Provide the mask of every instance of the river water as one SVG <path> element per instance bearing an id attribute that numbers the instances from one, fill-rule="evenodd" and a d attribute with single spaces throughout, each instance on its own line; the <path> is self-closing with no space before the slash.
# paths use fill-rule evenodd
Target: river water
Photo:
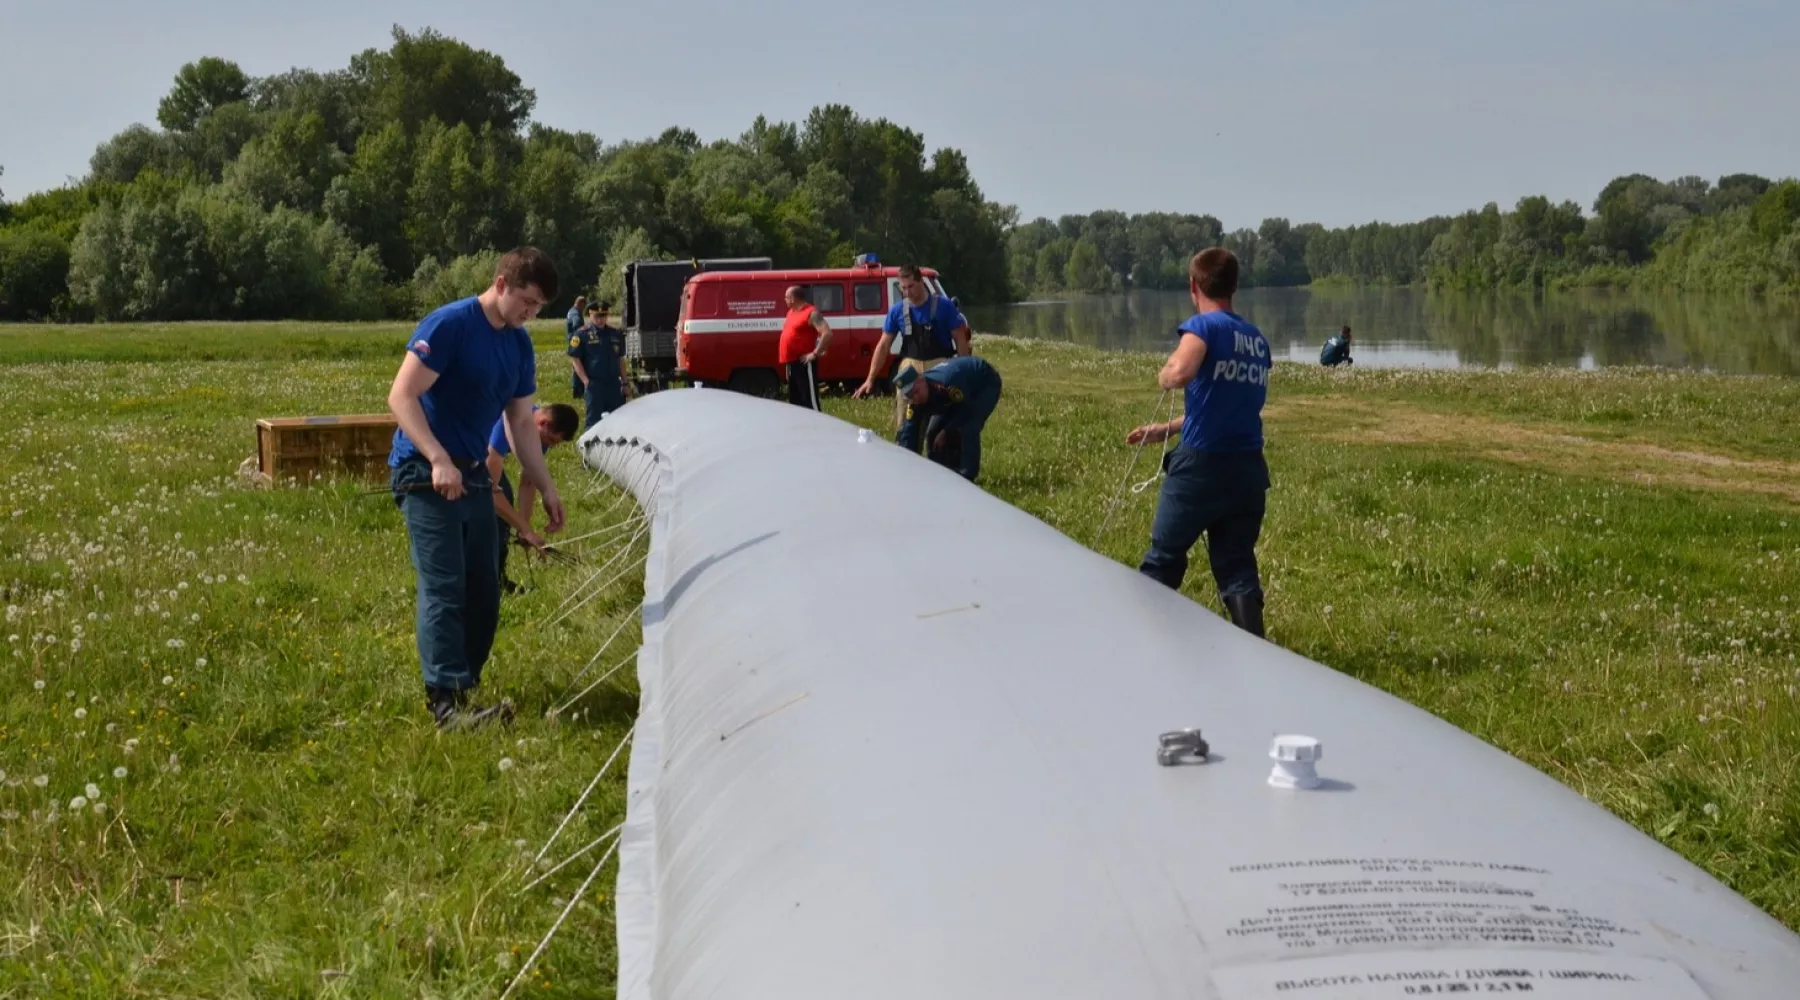
<path id="1" fill-rule="evenodd" d="M 1237 297 L 1234 308 L 1265 331 L 1277 357 L 1316 364 L 1324 341 L 1346 323 L 1354 329 L 1353 359 L 1361 366 L 1440 368 L 1550 366 L 1586 368 L 1642 364 L 1733 373 L 1800 375 L 1800 303 L 1724 296 L 1649 296 L 1599 290 L 1542 294 L 1516 293 L 1473 294 L 1432 292 L 1415 288 L 1355 289 L 1248 289 Z M 1173 328 L 1194 311 L 1185 292 L 1140 291 L 1121 294 L 970 309 L 969 320 L 976 331 L 1073 342 L 1104 349 L 1166 353 L 1173 345 Z"/>

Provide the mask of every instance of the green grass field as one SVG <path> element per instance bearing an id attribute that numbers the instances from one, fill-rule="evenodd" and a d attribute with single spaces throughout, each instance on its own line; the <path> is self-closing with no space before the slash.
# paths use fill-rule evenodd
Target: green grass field
<path id="1" fill-rule="evenodd" d="M 522 895 L 532 857 L 630 726 L 636 701 L 629 668 L 584 703 L 581 719 L 544 719 L 615 625 L 628 625 L 603 668 L 635 646 L 636 574 L 563 623 L 544 627 L 584 570 L 513 563 L 531 591 L 508 599 L 486 687 L 520 705 L 512 728 L 439 736 L 424 711 L 412 643 L 412 575 L 398 511 L 360 483 L 256 489 L 238 476 L 260 416 L 380 411 L 407 327 L 271 325 L 0 330 L 1 582 L 6 663 L 0 711 L 0 997 L 496 996 L 588 872 L 581 862 Z M 1796 766 L 1800 570 L 1800 381 L 1657 373 L 1333 371 L 1283 364 L 1272 384 L 1267 433 L 1275 487 L 1262 547 L 1271 640 L 1409 699 L 1552 774 L 1699 863 L 1788 924 L 1800 928 L 1800 773 Z M 985 442 L 987 488 L 1119 560 L 1135 563 L 1147 533 L 1154 490 L 1128 498 L 1103 540 L 1092 536 L 1131 459 L 1122 434 L 1153 416 L 1157 359 L 984 337 L 977 348 L 1006 372 L 1007 392 Z M 611 997 L 614 968 L 610 870 L 597 881 L 531 976 L 528 996 Z M 590 493 L 571 448 L 550 454 L 571 509 L 571 536 L 619 521 L 614 492 Z M 622 818 L 624 769 L 617 766 L 550 854 L 585 844 Z M 545 399 L 567 398 L 558 323 L 538 331 Z M 881 429 L 891 402 L 835 399 L 829 412 Z M 1203 568 L 1186 589 L 1211 606 Z"/>

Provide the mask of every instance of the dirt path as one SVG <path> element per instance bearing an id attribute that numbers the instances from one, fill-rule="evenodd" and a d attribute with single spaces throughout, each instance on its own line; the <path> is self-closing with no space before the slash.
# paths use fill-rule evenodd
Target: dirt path
<path id="1" fill-rule="evenodd" d="M 1769 495 L 1800 505 L 1800 463 L 1745 459 L 1713 453 L 1674 449 L 1640 442 L 1595 440 L 1549 426 L 1533 427 L 1475 415 L 1433 412 L 1401 403 L 1325 397 L 1293 399 L 1266 408 L 1265 417 L 1274 422 L 1296 420 L 1295 430 L 1303 434 L 1323 428 L 1325 438 L 1350 443 L 1425 444 L 1451 446 L 1475 456 L 1563 472 L 1586 473 L 1646 483 Z"/>

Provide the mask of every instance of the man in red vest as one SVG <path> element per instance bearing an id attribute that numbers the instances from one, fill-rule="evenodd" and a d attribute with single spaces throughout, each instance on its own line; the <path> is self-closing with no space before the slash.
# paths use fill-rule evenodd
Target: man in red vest
<path id="1" fill-rule="evenodd" d="M 801 286 L 789 286 L 785 295 L 788 311 L 779 340 L 778 361 L 783 368 L 788 387 L 788 402 L 819 410 L 816 371 L 816 362 L 825 355 L 833 333 L 821 313 L 810 302 L 807 290 Z"/>

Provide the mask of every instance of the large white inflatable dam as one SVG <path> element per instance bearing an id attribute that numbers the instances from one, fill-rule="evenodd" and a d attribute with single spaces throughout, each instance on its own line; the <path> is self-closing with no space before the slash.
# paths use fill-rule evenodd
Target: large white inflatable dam
<path id="1" fill-rule="evenodd" d="M 1250 1000 L 1510 996 L 1586 1000 L 1770 1000 L 1800 997 L 1800 938 L 1700 869 L 1549 777 L 1422 710 L 1236 629 L 1209 610 L 1088 549 L 935 465 L 833 417 L 723 390 L 658 392 L 609 415 L 579 441 L 584 461 L 632 491 L 653 520 L 638 674 L 643 698 L 632 750 L 616 906 L 622 1000 L 1116 998 Z M 1286 733 L 1320 741 L 1316 788 L 1271 785 L 1271 739 Z M 1211 758 L 1159 763 L 1162 733 L 1200 728 Z"/>

